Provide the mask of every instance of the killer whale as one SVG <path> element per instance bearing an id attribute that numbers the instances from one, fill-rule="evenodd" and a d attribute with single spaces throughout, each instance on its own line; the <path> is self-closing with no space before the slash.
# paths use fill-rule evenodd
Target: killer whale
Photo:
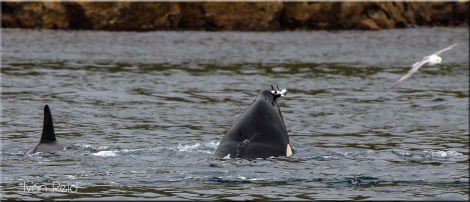
<path id="1" fill-rule="evenodd" d="M 272 91 L 264 90 L 259 93 L 249 108 L 244 111 L 234 123 L 222 139 L 214 155 L 217 158 L 222 158 L 228 156 L 231 158 L 243 158 L 247 159 L 260 158 L 267 158 L 273 156 L 292 156 L 292 150 L 287 132 L 282 115 L 276 100 L 284 94 L 287 90 L 277 91 Z"/>
<path id="2" fill-rule="evenodd" d="M 56 139 L 51 112 L 48 105 L 44 105 L 44 112 L 43 129 L 40 141 L 34 148 L 29 149 L 26 153 L 30 154 L 38 152 L 50 152 L 63 151 L 66 146 L 65 144 L 59 143 Z"/>

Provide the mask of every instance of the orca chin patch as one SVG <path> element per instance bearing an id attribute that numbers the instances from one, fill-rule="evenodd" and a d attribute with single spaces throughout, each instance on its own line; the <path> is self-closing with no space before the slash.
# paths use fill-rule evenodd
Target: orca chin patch
<path id="1" fill-rule="evenodd" d="M 272 91 L 264 90 L 259 93 L 252 104 L 240 115 L 222 139 L 214 155 L 217 158 L 222 158 L 228 155 L 232 158 L 243 158 L 247 159 L 258 158 L 268 158 L 274 156 L 292 156 L 292 150 L 287 132 L 281 112 L 277 103 L 277 98 L 285 96 L 287 90 L 277 90 Z"/>
<path id="2" fill-rule="evenodd" d="M 290 145 L 291 144 L 287 144 L 286 151 L 286 156 L 288 157 L 292 156 L 293 152 L 292 153 L 292 149 Z"/>

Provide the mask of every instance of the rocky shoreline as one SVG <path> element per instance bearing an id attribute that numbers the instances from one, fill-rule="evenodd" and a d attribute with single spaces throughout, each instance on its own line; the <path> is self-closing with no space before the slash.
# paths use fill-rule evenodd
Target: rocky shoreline
<path id="1" fill-rule="evenodd" d="M 2 28 L 32 28 L 131 31 L 174 30 L 203 30 L 216 31 L 223 30 L 256 31 L 305 30 L 335 30 L 354 29 L 371 30 L 412 27 L 419 26 L 468 26 L 469 1 L 461 2 L 255 2 L 113 2 L 2 2 Z"/>

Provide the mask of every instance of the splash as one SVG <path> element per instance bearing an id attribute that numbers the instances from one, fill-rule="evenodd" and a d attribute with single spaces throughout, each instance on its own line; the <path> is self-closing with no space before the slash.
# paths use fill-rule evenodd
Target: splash
<path id="1" fill-rule="evenodd" d="M 219 141 L 209 141 L 211 142 L 203 143 L 198 143 L 186 145 L 177 144 L 179 145 L 175 148 L 176 151 L 185 152 L 196 152 L 209 154 L 213 154 L 219 144 Z"/>

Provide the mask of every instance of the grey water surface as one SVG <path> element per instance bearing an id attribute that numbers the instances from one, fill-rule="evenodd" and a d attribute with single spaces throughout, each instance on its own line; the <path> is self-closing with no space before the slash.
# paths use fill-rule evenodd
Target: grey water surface
<path id="1" fill-rule="evenodd" d="M 402 199 L 421 200 L 426 199 L 469 200 L 469 77 L 468 52 L 469 34 L 467 28 L 417 28 L 383 31 L 241 32 L 121 32 L 2 29 L 1 66 L 1 199 L 235 199 L 270 199 L 275 200 L 300 199 Z M 248 107 L 259 91 L 270 88 L 271 84 L 288 89 L 288 95 L 278 99 L 294 152 L 294 156 L 252 160 L 232 159 L 217 160 L 212 156 L 220 140 L 237 117 Z M 38 143 L 42 129 L 43 108 L 46 103 L 51 107 L 58 141 L 72 145 L 60 154 L 40 154 L 28 155 L 23 153 Z M 389 89 L 418 59 L 454 43 L 461 44 L 443 55 L 443 64 L 424 68 L 394 89 Z"/>

